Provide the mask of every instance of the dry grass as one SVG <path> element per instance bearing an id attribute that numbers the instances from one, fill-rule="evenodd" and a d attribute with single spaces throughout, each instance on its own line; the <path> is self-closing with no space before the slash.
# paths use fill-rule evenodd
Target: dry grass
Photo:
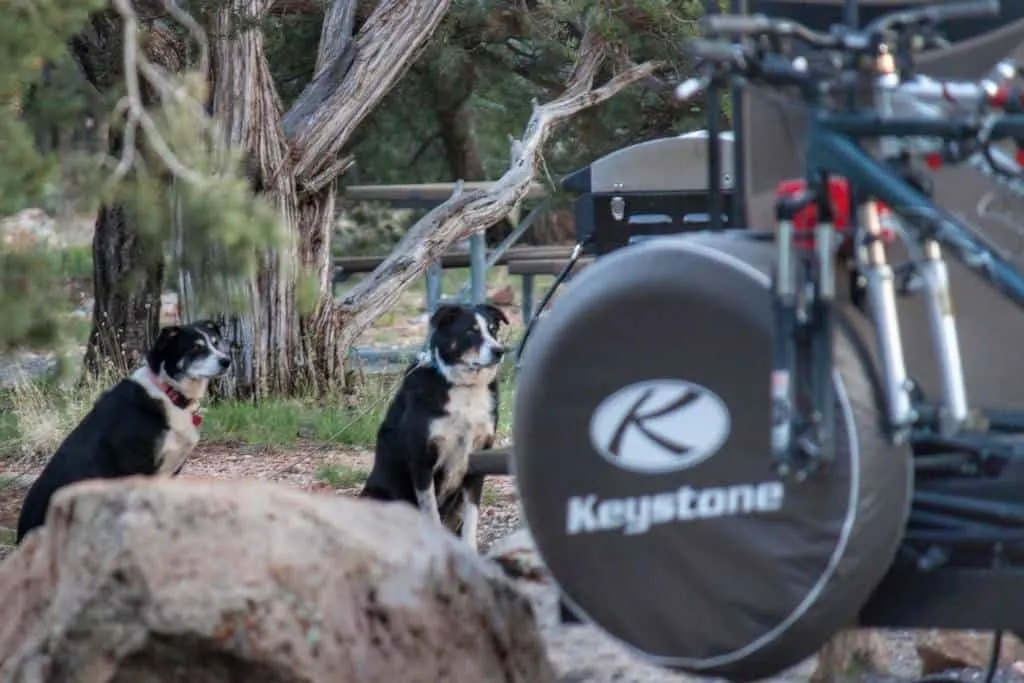
<path id="1" fill-rule="evenodd" d="M 33 456 L 52 453 L 92 407 L 99 395 L 113 384 L 112 376 L 88 379 L 76 385 L 27 381 L 16 384 L 8 390 L 10 413 L 13 417 L 13 434 L 7 434 L 7 455 Z"/>
<path id="2" fill-rule="evenodd" d="M 339 396 L 276 398 L 266 399 L 256 403 L 245 401 L 218 401 L 205 404 L 204 411 L 203 440 L 208 443 L 233 443 L 276 448 L 291 448 L 303 443 L 355 449 L 372 448 L 379 425 L 401 378 L 401 374 L 367 374 L 359 387 L 349 394 Z M 1 397 L 0 419 L 0 462 L 20 460 L 30 463 L 40 456 L 49 456 L 92 407 L 99 395 L 118 380 L 112 375 L 77 385 L 65 386 L 42 382 L 23 382 L 6 390 L 6 401 Z M 503 378 L 499 432 L 504 435 L 510 427 L 513 383 L 511 371 Z"/>
<path id="3" fill-rule="evenodd" d="M 400 377 L 402 366 L 396 366 L 387 373 L 366 374 L 356 392 L 344 396 L 275 398 L 255 404 L 250 402 L 208 402 L 204 408 L 203 442 L 208 443 L 234 443 L 265 447 L 291 448 L 303 443 L 357 449 L 372 447 L 377 428 Z M 13 461 L 27 458 L 27 462 L 52 453 L 92 406 L 99 395 L 131 370 L 126 359 L 100 377 L 77 385 L 61 384 L 51 379 L 29 381 L 0 390 L 0 462 L 8 469 L 16 466 Z M 423 342 L 427 325 L 422 282 L 403 294 L 395 308 L 384 314 L 358 342 L 357 346 L 382 347 L 416 347 Z M 502 385 L 500 432 L 506 435 L 510 424 L 512 373 L 508 371 Z M 457 294 L 469 277 L 469 269 L 450 269 L 443 274 L 443 292 L 448 295 Z M 488 286 L 490 292 L 513 284 L 518 299 L 518 279 L 509 277 L 502 267 L 490 271 Z M 503 336 L 514 347 L 523 331 L 517 305 L 506 310 L 513 323 Z M 538 297 L 550 285 L 552 277 L 540 277 L 537 283 Z M 355 277 L 338 289 L 340 293 L 357 283 L 360 277 Z"/>

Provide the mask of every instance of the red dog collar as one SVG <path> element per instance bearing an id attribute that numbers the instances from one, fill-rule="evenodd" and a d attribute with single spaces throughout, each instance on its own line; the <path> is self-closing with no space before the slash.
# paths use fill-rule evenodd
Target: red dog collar
<path id="1" fill-rule="evenodd" d="M 159 380 L 155 373 L 150 370 L 150 374 L 153 382 L 171 400 L 172 404 L 185 411 L 192 401 L 191 401 L 175 388 Z M 192 424 L 198 428 L 203 423 L 203 417 L 197 412 L 191 412 Z"/>

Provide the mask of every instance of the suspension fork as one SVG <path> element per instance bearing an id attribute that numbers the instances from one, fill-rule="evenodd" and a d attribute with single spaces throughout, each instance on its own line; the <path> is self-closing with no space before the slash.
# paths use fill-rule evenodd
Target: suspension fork
<path id="1" fill-rule="evenodd" d="M 814 230 L 814 261 L 816 278 L 810 319 L 811 343 L 810 371 L 812 407 L 809 439 L 802 439 L 802 447 L 811 460 L 827 466 L 835 460 L 835 403 L 833 381 L 833 353 L 834 307 L 836 288 L 835 254 L 837 245 L 833 210 L 829 189 L 829 176 L 822 172 L 815 180 L 814 191 L 817 214 L 817 223 Z"/>
<path id="2" fill-rule="evenodd" d="M 773 280 L 773 312 L 774 316 L 773 365 L 771 377 L 772 426 L 771 433 L 771 444 L 773 460 L 779 475 L 788 475 L 793 466 L 792 435 L 796 414 L 794 408 L 794 374 L 796 370 L 797 302 L 798 286 L 794 220 L 797 214 L 813 200 L 809 195 L 782 197 L 776 201 L 776 268 Z"/>
<path id="3" fill-rule="evenodd" d="M 857 210 L 859 239 L 856 248 L 858 266 L 865 280 L 870 315 L 872 319 L 882 369 L 888 419 L 894 440 L 899 444 L 907 437 L 917 417 L 911 402 L 911 385 L 907 373 L 895 294 L 895 279 L 893 270 L 888 261 L 882 237 L 882 231 L 877 202 L 869 199 L 858 204 Z"/>
<path id="4" fill-rule="evenodd" d="M 940 435 L 949 436 L 959 430 L 967 421 L 969 413 L 964 376 L 947 267 L 938 242 L 933 239 L 925 239 L 922 244 L 924 257 L 918 268 L 923 278 L 928 312 L 936 359 L 941 379 L 943 398 L 938 417 L 938 427 Z"/>
<path id="5" fill-rule="evenodd" d="M 776 238 L 777 261 L 773 281 L 773 310 L 775 323 L 771 385 L 772 415 L 771 443 L 774 463 L 781 476 L 793 471 L 800 480 L 819 465 L 834 460 L 834 399 L 832 381 L 832 306 L 835 298 L 834 237 L 833 214 L 829 196 L 825 190 L 827 179 L 823 176 L 824 183 L 808 183 L 808 191 L 796 197 L 780 198 L 776 204 L 777 223 Z M 798 248 L 794 220 L 799 211 L 813 203 L 820 219 L 813 232 L 813 251 L 807 253 Z M 799 420 L 795 406 L 796 386 L 810 386 L 810 408 L 808 421 Z M 804 362 L 798 362 L 797 342 L 807 337 L 808 332 L 810 336 L 809 352 Z M 807 285 L 811 285 L 812 291 L 808 297 Z M 794 441 L 794 430 L 800 433 Z"/>
<path id="6" fill-rule="evenodd" d="M 914 265 L 922 281 L 936 364 L 938 368 L 942 390 L 942 399 L 936 419 L 928 421 L 941 436 L 949 437 L 965 426 L 970 418 L 968 402 L 947 266 L 938 242 L 929 236 L 920 241 L 921 257 Z M 896 167 L 907 182 L 913 185 L 921 192 L 930 197 L 932 193 L 931 183 L 918 173 L 903 159 Z M 917 412 L 912 405 L 906 420 L 916 423 L 920 420 Z M 895 331 L 894 339 L 898 339 L 899 330 L 897 318 L 888 328 Z"/>

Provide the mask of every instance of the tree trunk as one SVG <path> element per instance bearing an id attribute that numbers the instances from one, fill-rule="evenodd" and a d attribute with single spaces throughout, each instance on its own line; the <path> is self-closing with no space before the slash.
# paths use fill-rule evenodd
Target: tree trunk
<path id="1" fill-rule="evenodd" d="M 285 116 L 266 63 L 263 35 L 256 24 L 272 7 L 272 0 L 234 0 L 215 17 L 213 63 L 213 113 L 226 127 L 229 142 L 247 151 L 255 186 L 278 202 L 288 243 L 264 256 L 260 276 L 248 291 L 248 313 L 229 319 L 229 333 L 241 349 L 233 380 L 227 384 L 227 394 L 239 397 L 292 392 L 299 388 L 321 391 L 342 381 L 347 350 L 338 341 L 343 320 L 333 303 L 330 238 L 335 214 L 336 180 L 353 162 L 341 153 L 354 130 L 405 72 L 447 11 L 449 0 L 385 0 L 377 5 L 358 39 L 352 40 L 355 0 L 336 0 L 326 14 L 314 80 Z M 312 311 L 298 310 L 300 279 L 311 278 Z"/>
<path id="2" fill-rule="evenodd" d="M 263 34 L 257 27 L 241 28 L 249 21 L 254 26 L 264 14 L 269 3 L 265 0 L 234 0 L 216 14 L 212 34 L 217 37 L 213 44 L 213 114 L 224 126 L 228 143 L 247 151 L 253 184 L 272 197 L 279 206 L 285 241 L 278 249 L 261 254 L 261 265 L 257 278 L 247 289 L 247 312 L 228 317 L 225 331 L 235 343 L 238 352 L 233 374 L 223 389 L 231 396 L 256 398 L 275 393 L 289 393 L 294 387 L 297 370 L 306 364 L 301 341 L 296 293 L 299 270 L 299 223 L 298 196 L 289 165 L 288 150 L 280 128 L 281 105 L 265 59 Z"/>
<path id="3" fill-rule="evenodd" d="M 307 388 L 319 394 L 344 378 L 344 358 L 336 354 L 338 333 L 341 321 L 335 313 L 333 304 L 332 257 L 330 241 L 336 212 L 336 189 L 333 183 L 316 194 L 302 198 L 299 207 L 299 228 L 301 236 L 300 257 L 307 277 L 312 277 L 316 285 L 317 299 L 314 309 L 301 319 L 300 331 L 305 342 L 304 353 L 306 364 L 303 379 Z"/>
<path id="4" fill-rule="evenodd" d="M 164 263 L 159 245 L 147 243 L 142 239 L 130 213 L 121 205 L 102 205 L 96 219 L 93 241 L 94 302 L 92 326 L 85 357 L 85 371 L 94 375 L 112 369 L 123 375 L 139 364 L 156 334 L 159 322 L 160 299 L 164 281 Z M 92 16 L 88 28 L 71 40 L 71 49 L 86 79 L 98 90 L 106 90 L 123 80 L 121 35 L 122 23 L 115 11 L 109 10 Z M 174 72 L 183 66 L 183 55 L 172 40 L 153 40 L 147 46 L 147 55 L 161 67 Z M 109 152 L 115 159 L 121 155 L 122 136 L 111 130 L 108 143 Z M 154 93 L 143 91 L 144 100 L 151 100 Z"/>
<path id="5" fill-rule="evenodd" d="M 123 375 L 138 366 L 155 337 L 159 316 L 159 301 L 163 280 L 162 258 L 155 262 L 152 245 L 143 244 L 121 205 L 101 207 L 96 221 L 93 248 L 94 313 L 85 359 L 85 369 L 95 377 L 110 370 Z"/>

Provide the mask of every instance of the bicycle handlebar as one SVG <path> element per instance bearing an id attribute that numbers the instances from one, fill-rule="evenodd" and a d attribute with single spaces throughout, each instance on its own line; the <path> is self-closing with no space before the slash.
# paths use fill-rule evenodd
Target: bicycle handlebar
<path id="1" fill-rule="evenodd" d="M 724 41 L 701 38 L 694 38 L 687 41 L 686 49 L 694 56 L 710 62 L 739 65 L 747 61 L 746 58 L 752 56 L 751 52 L 741 44 Z"/>
<path id="2" fill-rule="evenodd" d="M 708 34 L 736 36 L 769 35 L 779 37 L 795 37 L 812 46 L 820 48 L 836 48 L 845 46 L 842 36 L 837 33 L 823 33 L 815 31 L 802 24 L 789 19 L 772 18 L 763 14 L 743 15 L 718 14 L 703 16 L 701 23 Z"/>
<path id="3" fill-rule="evenodd" d="M 932 5 L 916 9 L 897 11 L 882 16 L 869 23 L 864 32 L 870 35 L 884 32 L 897 25 L 910 26 L 924 24 L 936 24 L 958 19 L 981 18 L 995 16 L 1000 13 L 1000 0 L 966 0 L 966 1 Z"/>
<path id="4" fill-rule="evenodd" d="M 782 23 L 793 23 L 786 20 L 773 19 L 763 14 L 740 15 L 726 14 L 712 14 L 703 16 L 700 22 L 707 33 L 736 35 L 763 34 L 778 32 L 778 26 Z"/>
<path id="5" fill-rule="evenodd" d="M 828 48 L 866 49 L 876 39 L 895 27 L 904 27 L 932 25 L 951 20 L 995 16 L 1000 12 L 1000 0 L 966 0 L 966 1 L 926 6 L 921 8 L 891 12 L 875 19 L 864 30 L 855 30 L 844 27 L 837 27 L 829 32 L 818 32 L 793 20 L 774 18 L 761 14 L 745 15 L 723 14 L 706 15 L 701 21 L 704 30 L 711 34 L 735 36 L 766 35 L 781 37 L 795 37 L 813 47 Z"/>

